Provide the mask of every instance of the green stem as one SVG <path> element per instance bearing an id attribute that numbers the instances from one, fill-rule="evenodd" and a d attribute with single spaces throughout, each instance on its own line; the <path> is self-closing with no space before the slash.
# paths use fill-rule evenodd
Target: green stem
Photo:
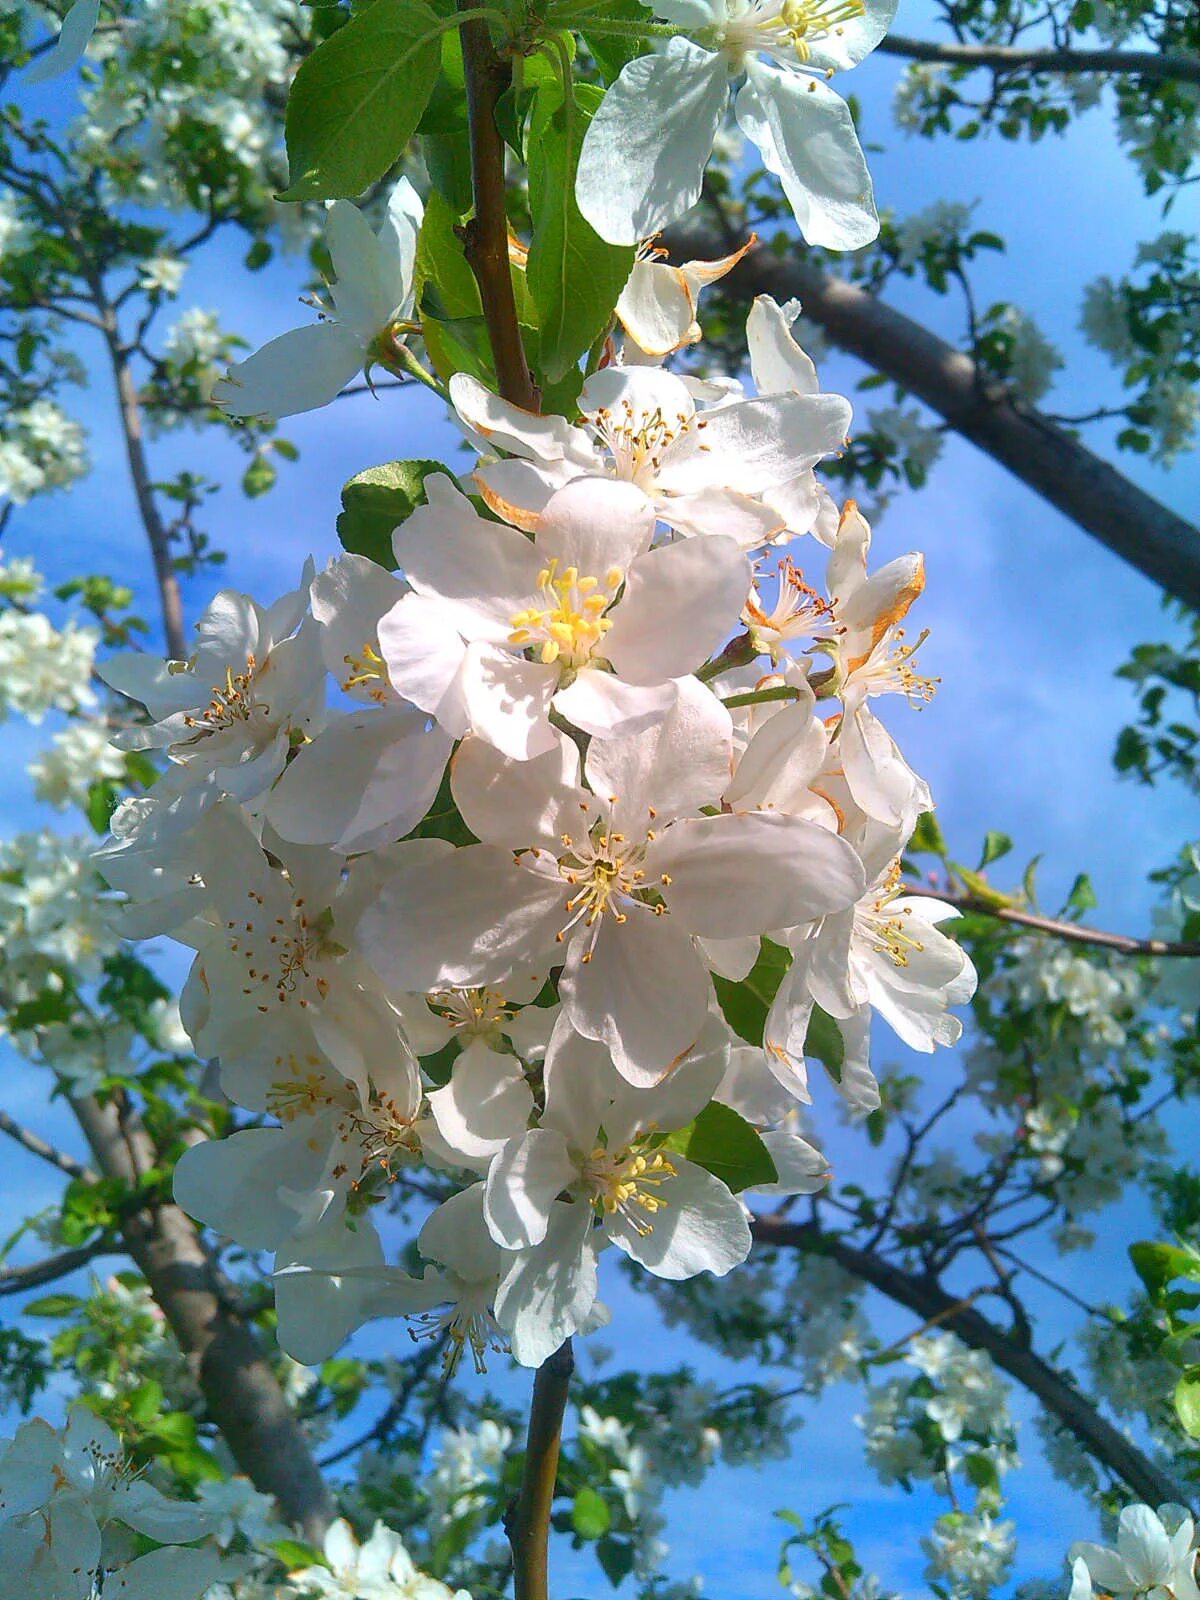
<path id="1" fill-rule="evenodd" d="M 739 693 L 722 699 L 721 703 L 728 709 L 777 701 L 795 700 L 799 698 L 801 692 L 792 686 L 787 684 L 765 689 Z"/>
<path id="2" fill-rule="evenodd" d="M 556 1483 L 563 1422 L 569 1386 L 574 1367 L 573 1345 L 569 1337 L 538 1369 L 534 1383 L 520 1492 L 505 1525 L 513 1555 L 515 1600 L 548 1600 L 548 1552 L 550 1520 Z"/>
<path id="3" fill-rule="evenodd" d="M 748 665 L 756 659 L 758 652 L 748 631 L 731 639 L 717 656 L 699 668 L 695 674 L 700 681 L 709 682 L 727 671 L 739 666 Z"/>

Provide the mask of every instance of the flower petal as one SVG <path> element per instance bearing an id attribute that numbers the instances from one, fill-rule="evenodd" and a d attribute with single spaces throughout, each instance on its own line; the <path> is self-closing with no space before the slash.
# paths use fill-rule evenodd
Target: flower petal
<path id="1" fill-rule="evenodd" d="M 684 676 L 700 665 L 736 625 L 753 577 L 748 559 L 733 539 L 718 535 L 658 547 L 639 557 L 630 568 L 623 596 L 612 612 L 612 626 L 601 647 L 621 677 L 631 683 L 654 684 Z"/>
<path id="2" fill-rule="evenodd" d="M 684 214 L 700 196 L 703 174 L 727 101 L 728 70 L 724 58 L 678 36 L 670 39 L 661 53 L 642 56 L 627 64 L 607 94 L 585 134 L 578 167 L 576 197 L 581 213 L 603 239 L 615 244 L 638 244 Z"/>
<path id="3" fill-rule="evenodd" d="M 485 1183 L 484 1216 L 491 1235 L 501 1247 L 514 1250 L 534 1247 L 544 1240 L 558 1194 L 577 1180 L 578 1172 L 561 1133 L 552 1128 L 536 1128 L 508 1140 L 493 1160 Z"/>
<path id="4" fill-rule="evenodd" d="M 226 376 L 213 385 L 211 401 L 234 416 L 244 418 L 280 418 L 322 407 L 331 402 L 362 367 L 366 349 L 352 330 L 338 323 L 324 322 L 291 330 L 268 342 L 244 361 L 232 364 Z"/>
<path id="5" fill-rule="evenodd" d="M 705 1270 L 721 1277 L 745 1260 L 752 1244 L 749 1226 L 742 1204 L 719 1179 L 683 1157 L 670 1156 L 676 1174 L 665 1181 L 658 1192 L 665 1204 L 652 1218 L 649 1231 L 643 1234 L 620 1211 L 606 1219 L 605 1229 L 616 1246 L 660 1278 L 680 1282 Z"/>

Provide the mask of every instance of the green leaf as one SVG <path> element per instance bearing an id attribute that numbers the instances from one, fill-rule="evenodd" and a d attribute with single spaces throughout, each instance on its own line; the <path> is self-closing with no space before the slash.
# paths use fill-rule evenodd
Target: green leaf
<path id="1" fill-rule="evenodd" d="M 390 462 L 364 470 L 346 483 L 342 491 L 342 510 L 337 519 L 337 533 L 343 548 L 350 552 L 366 556 L 388 570 L 396 566 L 390 536 L 426 499 L 423 483 L 425 476 L 435 471 L 448 472 L 441 463 L 432 460 L 417 459 Z"/>
<path id="2" fill-rule="evenodd" d="M 845 1053 L 843 1036 L 835 1020 L 820 1007 L 814 1004 L 810 1018 L 805 1040 L 805 1055 L 819 1059 L 836 1081 L 840 1082 Z"/>
<path id="3" fill-rule="evenodd" d="M 439 74 L 442 28 L 435 13 L 421 0 L 374 0 L 373 4 L 326 40 L 302 64 L 293 83 L 286 114 L 286 138 L 290 183 L 282 198 L 291 200 L 355 197 L 387 173 L 403 152 L 418 125 Z"/>
<path id="4" fill-rule="evenodd" d="M 472 177 L 469 148 L 465 125 L 461 131 L 448 133 L 434 132 L 421 135 L 421 147 L 430 180 L 434 187 L 453 209 L 461 215 L 470 209 L 472 202 Z"/>
<path id="5" fill-rule="evenodd" d="M 604 1537 L 596 1545 L 596 1555 L 602 1569 L 614 1588 L 619 1587 L 632 1570 L 634 1563 L 634 1553 L 632 1544 L 629 1540 Z"/>
<path id="6" fill-rule="evenodd" d="M 271 1543 L 266 1547 L 274 1553 L 282 1564 L 290 1571 L 300 1570 L 307 1567 L 326 1565 L 323 1555 L 314 1547 L 295 1539 L 282 1539 Z"/>
<path id="7" fill-rule="evenodd" d="M 579 151 L 586 128 L 603 97 L 594 85 L 575 85 L 573 114 L 562 102 L 561 89 L 557 84 L 539 88 L 528 139 L 529 194 L 533 225 L 527 268 L 528 285 L 539 314 L 538 366 L 551 382 L 561 379 L 607 328 L 613 307 L 632 270 L 635 254 L 633 246 L 616 246 L 603 242 L 579 212 L 574 193 Z"/>
<path id="8" fill-rule="evenodd" d="M 23 1307 L 23 1314 L 30 1316 L 53 1318 L 67 1317 L 77 1311 L 84 1303 L 78 1296 L 67 1293 L 54 1293 L 28 1303 Z"/>
<path id="9" fill-rule="evenodd" d="M 978 870 L 982 870 L 994 861 L 1009 853 L 1013 847 L 1013 842 L 1010 836 L 995 830 L 989 830 L 986 832 Z"/>
<path id="10" fill-rule="evenodd" d="M 976 871 L 967 868 L 957 862 L 949 862 L 951 867 L 973 898 L 992 908 L 1004 908 L 1013 905 L 1012 897 L 998 890 Z"/>
<path id="11" fill-rule="evenodd" d="M 1065 915 L 1077 917 L 1085 912 L 1098 906 L 1099 901 L 1090 878 L 1086 873 L 1080 873 L 1075 879 L 1063 909 Z"/>
<path id="12" fill-rule="evenodd" d="M 1192 1438 L 1200 1438 L 1200 1365 L 1186 1370 L 1177 1383 L 1173 1396 L 1176 1412 L 1183 1428 Z"/>
<path id="13" fill-rule="evenodd" d="M 110 820 L 120 801 L 120 791 L 111 780 L 103 779 L 93 782 L 88 788 L 86 810 L 89 823 L 97 834 L 104 835 L 109 831 Z"/>
<path id="14" fill-rule="evenodd" d="M 277 469 L 263 452 L 258 451 L 247 467 L 242 478 L 242 489 L 247 498 L 253 499 L 261 497 L 273 488 L 277 479 Z"/>
<path id="15" fill-rule="evenodd" d="M 764 938 L 761 943 L 759 956 L 749 974 L 737 984 L 714 973 L 713 980 L 719 1004 L 727 1021 L 738 1035 L 752 1044 L 761 1046 L 767 1016 L 779 985 L 791 963 L 791 954 L 786 948 Z"/>
<path id="16" fill-rule="evenodd" d="M 662 1148 L 676 1152 L 716 1176 L 735 1193 L 747 1188 L 775 1182 L 778 1176 L 773 1160 L 756 1130 L 732 1109 L 714 1101 L 709 1104 L 691 1124 L 670 1134 L 663 1142 Z"/>
<path id="17" fill-rule="evenodd" d="M 589 1541 L 597 1540 L 607 1533 L 611 1523 L 611 1515 L 608 1505 L 597 1491 L 585 1485 L 577 1491 L 572 1508 L 571 1519 L 574 1530 L 582 1539 Z"/>
<path id="18" fill-rule="evenodd" d="M 1157 1299 L 1169 1282 L 1176 1278 L 1200 1280 L 1200 1257 L 1194 1252 L 1163 1242 L 1139 1241 L 1129 1247 L 1129 1255 L 1133 1266 L 1152 1299 Z"/>

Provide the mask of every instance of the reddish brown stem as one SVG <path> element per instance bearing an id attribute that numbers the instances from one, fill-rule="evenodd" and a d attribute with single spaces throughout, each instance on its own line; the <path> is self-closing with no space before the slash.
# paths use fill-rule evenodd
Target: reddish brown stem
<path id="1" fill-rule="evenodd" d="M 515 1600 L 548 1600 L 548 1550 L 551 1510 L 554 1497 L 565 1407 L 574 1364 L 572 1343 L 568 1338 L 538 1369 L 534 1383 L 521 1487 L 513 1512 L 506 1524 L 513 1555 Z"/>

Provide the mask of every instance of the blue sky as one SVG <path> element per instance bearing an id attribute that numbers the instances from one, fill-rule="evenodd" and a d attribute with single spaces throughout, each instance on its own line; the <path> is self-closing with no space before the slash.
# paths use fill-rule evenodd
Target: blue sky
<path id="1" fill-rule="evenodd" d="M 1135 643 L 1166 634 L 1156 589 L 972 448 L 952 437 L 926 491 L 898 498 L 878 526 L 876 559 L 923 548 L 929 576 L 919 623 L 932 629 L 922 665 L 944 679 L 936 701 L 919 715 L 888 707 L 889 723 L 915 766 L 930 778 L 951 848 L 968 859 L 989 826 L 1014 836 L 1014 876 L 1038 852 L 1046 904 L 1054 905 L 1081 869 L 1094 877 L 1101 924 L 1136 932 L 1148 924 L 1147 871 L 1168 861 L 1197 820 L 1182 796 L 1118 783 L 1109 764 L 1114 738 L 1132 709 L 1128 689 L 1111 675 Z M 886 106 L 899 64 L 879 57 L 854 74 L 868 137 L 888 144 L 870 158 L 880 203 L 903 216 L 938 198 L 979 201 L 977 224 L 1005 235 L 1008 254 L 984 259 L 974 280 L 981 303 L 1010 298 L 1034 315 L 1068 355 L 1070 371 L 1051 403 L 1068 412 L 1113 395 L 1116 379 L 1075 333 L 1082 284 L 1092 277 L 1127 269 L 1137 240 L 1162 226 L 1113 143 L 1107 110 L 1084 117 L 1069 137 L 1028 145 L 915 143 L 889 131 Z M 707 1595 L 739 1600 L 775 1594 L 776 1507 L 812 1514 L 836 1500 L 856 1502 L 848 1523 L 886 1584 L 913 1593 L 923 1588 L 917 1538 L 930 1519 L 930 1499 L 880 1489 L 861 1462 L 856 1390 L 840 1386 L 810 1410 L 791 1459 L 756 1472 L 717 1470 L 702 1490 L 672 1497 L 673 1572 L 705 1574 Z M 340 483 L 363 467 L 397 456 L 461 457 L 432 396 L 408 392 L 349 399 L 284 427 L 303 454 L 266 499 L 247 504 L 234 489 L 212 501 L 205 523 L 230 554 L 225 580 L 266 600 L 294 584 L 304 555 L 332 556 Z M 97 568 L 135 576 L 149 617 L 148 565 L 109 408 L 108 377 L 99 371 L 82 408 L 92 431 L 96 471 L 78 491 L 19 511 L 5 540 L 10 551 L 34 554 L 54 579 Z M 187 278 L 179 305 L 220 308 L 224 322 L 257 343 L 306 317 L 296 304 L 298 279 L 285 264 L 248 278 L 231 239 L 217 244 Z M 1022 1432 L 1026 1468 L 1009 1479 L 1010 1511 L 1023 1531 L 1017 1578 L 1054 1574 L 1069 1540 L 1092 1532 L 1074 1497 L 1048 1477 L 1028 1427 Z M 663 1330 L 649 1298 L 633 1293 L 612 1273 L 608 1288 L 616 1319 L 606 1339 L 618 1362 L 689 1360 L 713 1379 L 744 1376 Z M 160 476 L 186 465 L 235 480 L 242 459 L 225 442 L 184 433 L 152 447 Z M 1131 1285 L 1123 1248 L 1145 1222 L 1137 1199 L 1119 1209 L 1109 1258 L 1071 1258 L 1068 1279 L 1095 1282 L 1098 1270 L 1114 1298 Z M 5 727 L 0 804 L 11 829 L 33 823 L 23 766 L 40 737 L 11 723 Z M 69 1119 L 45 1104 L 39 1077 L 6 1058 L 6 1109 L 69 1146 Z M 7 1203 L 0 1197 L 0 1235 L 32 1204 L 50 1203 L 58 1188 L 49 1170 L 6 1149 L 0 1167 L 11 1182 Z M 1200 505 L 1200 474 L 1194 457 L 1168 474 L 1126 457 L 1121 468 L 1185 515 Z M 958 311 L 915 286 L 898 283 L 887 298 L 953 335 Z M 877 1160 L 860 1137 L 838 1129 L 827 1096 L 823 1108 L 835 1157 L 867 1165 Z M 849 391 L 861 368 L 835 355 L 822 366 L 823 387 Z M 1038 1344 L 1050 1349 L 1073 1324 L 1055 1305 L 1045 1304 Z M 360 1341 L 372 1353 L 409 1344 L 400 1331 L 375 1326 Z M 877 1324 L 886 1339 L 912 1329 L 910 1317 L 884 1307 Z M 582 1592 L 588 1569 L 566 1560 L 559 1593 Z M 194 618 L 215 586 L 206 578 L 189 587 L 189 615 Z M 1196 226 L 1195 195 L 1177 204 L 1170 227 Z M 922 1072 L 939 1084 L 955 1073 L 953 1061 L 920 1062 Z M 930 7 L 907 6 L 903 31 L 921 33 Z M 498 1380 L 505 1395 L 522 1393 L 526 1376 Z M 1022 1395 L 1013 1394 L 1017 1416 L 1029 1415 Z"/>

